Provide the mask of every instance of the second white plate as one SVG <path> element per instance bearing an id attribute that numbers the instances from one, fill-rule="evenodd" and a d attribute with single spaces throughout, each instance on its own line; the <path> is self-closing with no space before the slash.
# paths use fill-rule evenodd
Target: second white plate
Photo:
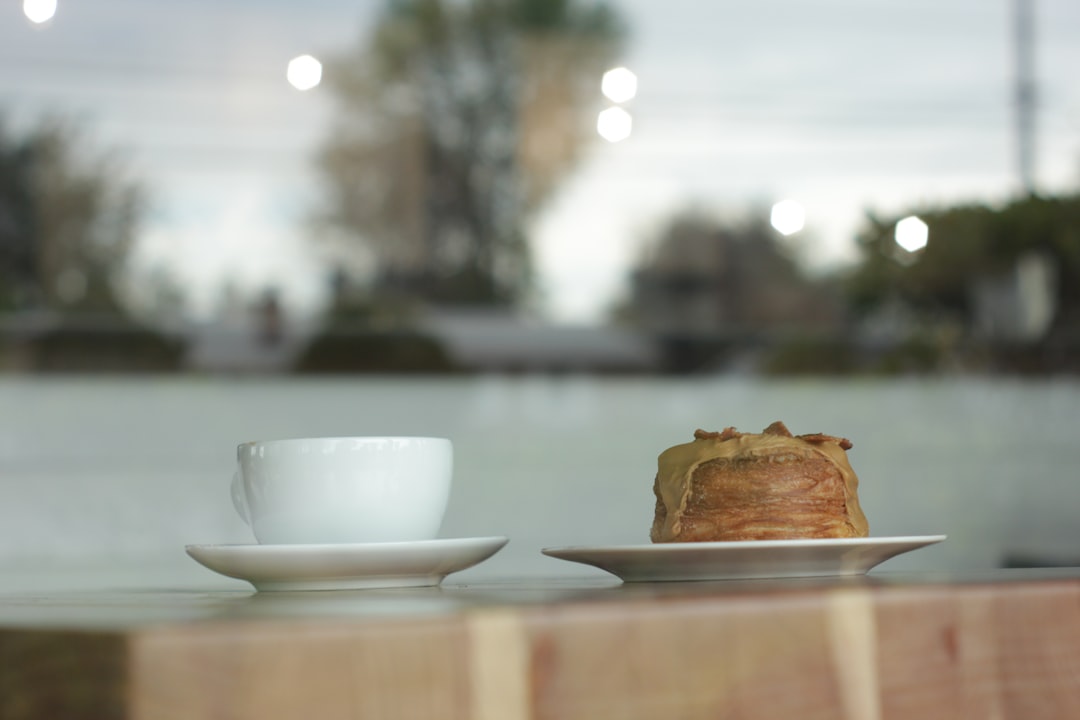
<path id="1" fill-rule="evenodd" d="M 439 539 L 427 541 L 354 544 L 268 545 L 188 545 L 185 550 L 196 561 L 215 572 L 249 582 L 261 591 L 329 590 L 427 586 L 439 584 L 446 575 L 474 566 L 492 556 L 508 542 L 508 537 Z"/>
<path id="2" fill-rule="evenodd" d="M 594 566 L 614 574 L 625 582 L 693 581 L 861 575 L 880 563 L 897 555 L 945 540 L 945 535 L 899 537 L 719 542 L 667 543 L 632 545 L 546 548 L 541 551 L 551 557 Z"/>

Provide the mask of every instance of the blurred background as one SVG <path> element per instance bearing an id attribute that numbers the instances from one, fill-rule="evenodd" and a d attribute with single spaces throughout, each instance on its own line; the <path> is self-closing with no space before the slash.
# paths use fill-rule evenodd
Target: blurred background
<path id="1" fill-rule="evenodd" d="M 304 435 L 433 434 L 451 437 L 457 447 L 456 486 L 444 536 L 511 534 L 512 544 L 470 577 L 594 573 L 538 554 L 547 545 L 647 542 L 656 454 L 701 429 L 758 431 L 779 418 L 794 431 L 849 436 L 873 535 L 950 534 L 949 542 L 889 562 L 894 570 L 1078 564 L 1080 372 L 1080 83 L 1080 6 L 1070 0 L 967 0 L 868 5 L 851 0 L 708 5 L 692 0 L 310 0 L 189 0 L 12 0 L 0 8 L 0 563 L 11 578 L 64 571 L 62 583 L 134 566 L 146 582 L 224 583 L 185 557 L 183 544 L 252 541 L 226 499 L 234 446 L 245 440 Z"/>

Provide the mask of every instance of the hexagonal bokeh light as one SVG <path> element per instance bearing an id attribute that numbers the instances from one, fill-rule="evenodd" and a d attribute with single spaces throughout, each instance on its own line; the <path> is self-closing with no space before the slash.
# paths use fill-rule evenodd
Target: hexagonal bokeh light
<path id="1" fill-rule="evenodd" d="M 624 67 L 618 67 L 605 72 L 602 78 L 601 89 L 604 96 L 616 103 L 623 103 L 629 101 L 637 94 L 637 77 L 633 72 Z"/>
<path id="2" fill-rule="evenodd" d="M 632 117 L 627 111 L 620 107 L 610 107 L 600 113 L 597 122 L 597 130 L 601 137 L 610 142 L 615 143 L 626 139 L 632 133 Z"/>
<path id="3" fill-rule="evenodd" d="M 772 227 L 785 236 L 791 235 L 802 230 L 805 224 L 805 210 L 801 204 L 792 200 L 784 200 L 772 205 L 770 220 Z"/>
<path id="4" fill-rule="evenodd" d="M 320 84 L 322 73 L 322 65 L 318 60 L 310 55 L 301 55 L 291 60 L 288 64 L 286 76 L 289 83 L 298 90 L 305 91 L 313 88 Z"/>
<path id="5" fill-rule="evenodd" d="M 897 222 L 894 237 L 896 244 L 907 251 L 913 253 L 923 249 L 927 245 L 929 232 L 928 225 L 922 220 L 916 216 L 908 216 Z"/>
<path id="6" fill-rule="evenodd" d="M 44 23 L 52 19 L 55 14 L 57 7 L 57 0 L 24 0 L 23 5 L 23 12 L 27 19 L 36 24 Z"/>

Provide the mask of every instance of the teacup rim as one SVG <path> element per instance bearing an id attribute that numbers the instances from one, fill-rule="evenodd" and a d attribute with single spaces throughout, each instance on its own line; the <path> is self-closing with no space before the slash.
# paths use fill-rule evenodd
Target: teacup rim
<path id="1" fill-rule="evenodd" d="M 377 440 L 381 441 L 392 440 L 415 440 L 452 442 L 451 438 L 440 436 L 416 435 L 336 435 L 332 436 L 311 436 L 274 438 L 258 440 L 250 440 L 239 443 L 237 447 L 249 447 L 257 445 L 263 445 L 298 442 L 357 440 L 363 441 L 370 440 Z"/>

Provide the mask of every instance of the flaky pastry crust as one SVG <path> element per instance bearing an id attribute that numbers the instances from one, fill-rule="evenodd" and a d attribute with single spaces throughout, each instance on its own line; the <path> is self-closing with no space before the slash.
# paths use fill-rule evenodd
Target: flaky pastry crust
<path id="1" fill-rule="evenodd" d="M 759 434 L 738 432 L 733 426 L 718 432 L 695 431 L 692 443 L 674 446 L 660 455 L 653 489 L 657 501 L 650 536 L 653 542 L 679 542 L 866 537 L 870 529 L 857 499 L 858 481 L 845 452 L 853 447 L 849 440 L 819 433 L 795 436 L 778 420 Z"/>

